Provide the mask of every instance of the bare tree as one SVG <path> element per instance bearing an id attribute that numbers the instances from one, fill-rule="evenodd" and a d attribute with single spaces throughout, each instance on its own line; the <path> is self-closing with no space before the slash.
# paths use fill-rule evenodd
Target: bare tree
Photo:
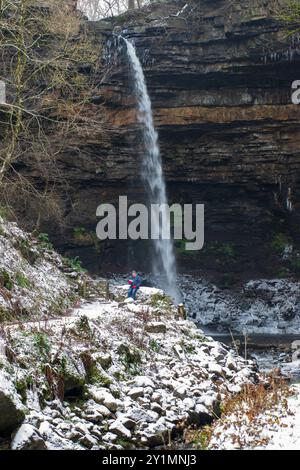
<path id="1" fill-rule="evenodd" d="M 130 10 L 135 9 L 135 0 L 128 0 L 128 9 Z"/>
<path id="2" fill-rule="evenodd" d="M 8 94 L 7 102 L 0 104 L 0 202 L 8 207 L 16 216 L 29 204 L 37 207 L 37 224 L 38 226 L 42 210 L 59 216 L 57 187 L 66 186 L 57 163 L 60 156 L 68 141 L 93 131 L 93 126 L 99 131 L 102 125 L 101 119 L 97 120 L 98 113 L 91 113 L 91 105 L 89 101 L 92 85 L 90 77 L 80 71 L 82 64 L 87 63 L 96 68 L 99 63 L 99 49 L 89 41 L 81 30 L 80 20 L 76 12 L 70 11 L 68 5 L 61 6 L 61 0 L 47 0 L 48 9 L 41 9 L 31 0 L 0 0 L 0 54 L 2 65 L 0 72 L 0 80 L 6 81 Z M 40 183 L 37 187 L 32 178 L 31 173 L 38 175 Z"/>
<path id="3" fill-rule="evenodd" d="M 88 16 L 90 20 L 98 20 L 102 18 L 110 17 L 119 15 L 124 12 L 128 10 L 132 10 L 136 8 L 139 8 L 146 4 L 151 3 L 151 0 L 78 0 L 78 9 L 84 12 Z"/>

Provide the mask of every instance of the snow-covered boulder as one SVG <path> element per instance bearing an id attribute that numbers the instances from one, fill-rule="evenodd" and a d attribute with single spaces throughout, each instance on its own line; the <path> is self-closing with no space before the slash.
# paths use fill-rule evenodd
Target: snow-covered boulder
<path id="1" fill-rule="evenodd" d="M 8 375 L 1 371 L 0 372 L 0 431 L 7 431 L 15 429 L 25 418 L 25 407 L 23 406 L 14 386 Z"/>
<path id="2" fill-rule="evenodd" d="M 11 445 L 11 450 L 48 450 L 45 442 L 38 430 L 31 425 L 25 423 L 19 428 L 13 438 Z"/>

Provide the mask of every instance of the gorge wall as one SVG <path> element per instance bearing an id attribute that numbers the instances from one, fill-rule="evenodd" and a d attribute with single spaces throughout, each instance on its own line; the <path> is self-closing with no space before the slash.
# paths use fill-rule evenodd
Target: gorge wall
<path id="1" fill-rule="evenodd" d="M 123 271 L 133 266 L 147 271 L 148 262 L 145 253 L 145 242 L 136 243 L 132 252 L 125 242 L 95 243 L 83 232 L 75 237 L 73 227 L 83 227 L 88 233 L 96 229 L 96 207 L 103 202 L 117 202 L 119 195 L 128 195 L 129 202 L 143 201 L 144 193 L 140 180 L 140 163 L 143 156 L 139 129 L 136 123 L 134 96 L 125 51 L 116 36 L 121 33 L 133 41 L 143 65 L 153 105 L 155 121 L 159 134 L 170 202 L 205 203 L 205 249 L 194 254 L 183 252 L 181 243 L 177 245 L 177 254 L 181 271 L 198 271 L 227 285 L 251 278 L 297 275 L 300 269 L 297 247 L 300 243 L 299 218 L 300 138 L 300 107 L 291 103 L 291 83 L 300 78 L 300 38 L 294 35 L 288 38 L 284 27 L 275 17 L 284 2 L 259 0 L 200 0 L 187 2 L 176 0 L 142 9 L 119 17 L 85 25 L 95 42 L 103 42 L 103 65 L 93 99 L 93 109 L 104 113 L 108 128 L 105 144 L 95 133 L 72 143 L 61 153 L 60 164 L 70 186 L 69 197 L 63 201 L 67 230 L 59 234 L 51 224 L 45 227 L 60 248 L 71 255 L 80 255 L 88 267 L 96 272 L 100 270 Z"/>

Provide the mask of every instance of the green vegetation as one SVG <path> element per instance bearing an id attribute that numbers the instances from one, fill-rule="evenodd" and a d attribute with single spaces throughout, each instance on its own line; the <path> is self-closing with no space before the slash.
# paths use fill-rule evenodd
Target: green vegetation
<path id="1" fill-rule="evenodd" d="M 40 246 L 44 249 L 49 250 L 53 250 L 53 246 L 51 242 L 50 243 L 49 235 L 45 233 L 41 233 L 38 235 L 38 239 Z"/>
<path id="2" fill-rule="evenodd" d="M 47 335 L 43 333 L 38 332 L 33 334 L 34 343 L 39 353 L 42 357 L 47 358 L 49 355 L 51 350 L 51 346 L 48 339 Z"/>
<path id="3" fill-rule="evenodd" d="M 0 285 L 10 291 L 13 289 L 13 281 L 10 274 L 5 270 L 3 268 L 0 272 Z"/>
<path id="4" fill-rule="evenodd" d="M 82 267 L 81 261 L 80 261 L 79 257 L 71 258 L 64 257 L 63 260 L 66 266 L 74 271 L 78 272 L 79 273 L 85 273 L 86 271 L 86 269 Z"/>
<path id="5" fill-rule="evenodd" d="M 290 244 L 292 242 L 290 237 L 285 234 L 281 233 L 279 233 L 274 236 L 272 241 L 271 244 L 272 249 L 281 255 L 283 254 L 286 246 Z"/>
<path id="6" fill-rule="evenodd" d="M 22 402 L 25 404 L 27 397 L 27 390 L 34 385 L 34 380 L 32 376 L 29 375 L 25 377 L 25 378 L 17 380 L 15 384 L 17 392 L 21 397 Z"/>
<path id="7" fill-rule="evenodd" d="M 24 259 L 28 261 L 30 263 L 29 264 L 33 265 L 35 261 L 36 261 L 38 257 L 38 253 L 32 247 L 29 240 L 24 238 L 19 238 L 15 240 L 14 241 L 14 247 L 20 252 Z"/>
<path id="8" fill-rule="evenodd" d="M 1 306 L 0 307 L 0 323 L 8 322 L 9 321 L 13 320 L 13 316 L 12 312 L 11 312 L 5 308 Z"/>
<path id="9" fill-rule="evenodd" d="M 203 427 L 204 428 L 193 430 L 194 429 L 189 429 L 186 433 L 186 444 L 197 450 L 203 450 L 201 451 L 207 450 L 211 439 L 212 434 L 212 430 L 211 426 L 207 425 Z"/>
<path id="10" fill-rule="evenodd" d="M 129 440 L 128 440 L 125 438 L 117 438 L 116 443 L 116 444 L 121 446 L 122 448 L 127 450 L 134 449 L 134 443 Z"/>
<path id="11" fill-rule="evenodd" d="M 151 350 L 155 352 L 156 353 L 160 352 L 161 346 L 155 339 L 151 339 L 149 345 Z"/>
<path id="12" fill-rule="evenodd" d="M 86 228 L 82 227 L 75 227 L 73 231 L 74 239 L 75 237 L 76 242 L 80 244 L 81 243 L 94 246 L 95 249 L 97 253 L 100 253 L 101 249 L 101 242 L 94 231 L 88 231 Z"/>
<path id="13" fill-rule="evenodd" d="M 294 243 L 291 237 L 283 233 L 277 233 L 273 238 L 271 243 L 271 247 L 276 253 L 282 257 L 284 254 L 284 265 L 278 273 L 278 278 L 284 278 L 292 274 L 299 275 L 300 273 L 300 254 L 299 249 L 295 249 Z M 286 254 L 285 251 L 287 247 L 293 248 Z"/>
<path id="14" fill-rule="evenodd" d="M 89 378 L 89 382 L 92 384 L 97 385 L 101 385 L 104 387 L 110 388 L 109 387 L 112 382 L 110 378 L 96 367 L 94 367 Z"/>
<path id="15" fill-rule="evenodd" d="M 184 351 L 188 354 L 194 354 L 196 352 L 196 348 L 195 345 L 192 344 L 187 342 L 184 340 L 182 340 L 181 343 L 181 345 Z"/>
<path id="16" fill-rule="evenodd" d="M 138 349 L 134 348 L 130 348 L 130 347 L 124 344 L 123 344 L 119 346 L 118 352 L 120 356 L 120 361 L 123 365 L 125 368 L 126 373 L 130 374 L 131 375 L 138 375 L 140 372 L 141 355 Z"/>
<path id="17" fill-rule="evenodd" d="M 0 205 L 0 217 L 2 217 L 4 219 L 9 219 L 9 215 L 8 208 L 5 206 L 1 204 Z"/>
<path id="18" fill-rule="evenodd" d="M 81 332 L 90 333 L 91 331 L 90 325 L 87 316 L 83 315 L 82 315 L 77 322 L 76 326 L 79 331 Z"/>
<path id="19" fill-rule="evenodd" d="M 300 273 L 300 256 L 298 252 L 291 260 L 290 258 L 290 264 L 291 268 L 295 273 L 299 275 Z"/>
<path id="20" fill-rule="evenodd" d="M 214 242 L 208 246 L 208 251 L 211 253 L 226 259 L 230 258 L 232 259 L 236 257 L 237 255 L 235 246 L 231 243 L 226 243 Z"/>
<path id="21" fill-rule="evenodd" d="M 291 35 L 296 34 L 300 32 L 300 4 L 298 0 L 286 0 L 285 4 L 277 14 L 277 18 L 284 23 L 285 23 L 288 34 Z"/>
<path id="22" fill-rule="evenodd" d="M 207 337 L 198 333 L 196 333 L 194 337 L 197 340 L 201 343 L 204 343 L 209 341 Z"/>
<path id="23" fill-rule="evenodd" d="M 199 253 L 200 250 L 186 250 L 186 243 L 189 243 L 189 240 L 185 239 L 181 239 L 183 240 L 174 240 L 175 251 L 176 249 L 177 253 L 192 256 L 194 256 Z"/>
<path id="24" fill-rule="evenodd" d="M 77 238 L 84 238 L 86 237 L 88 232 L 87 231 L 84 227 L 75 227 L 73 231 L 74 237 Z"/>
<path id="25" fill-rule="evenodd" d="M 165 309 L 167 310 L 172 308 L 172 301 L 170 297 L 164 294 L 156 293 L 157 294 L 153 294 L 151 298 L 151 306 L 155 308 L 160 308 Z"/>
<path id="26" fill-rule="evenodd" d="M 15 275 L 15 281 L 18 286 L 22 288 L 26 288 L 28 289 L 33 286 L 32 285 L 31 283 L 22 273 L 18 272 Z"/>

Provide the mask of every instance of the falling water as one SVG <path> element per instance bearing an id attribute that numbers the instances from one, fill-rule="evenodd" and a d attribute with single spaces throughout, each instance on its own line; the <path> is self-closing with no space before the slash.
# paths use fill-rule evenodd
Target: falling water
<path id="1" fill-rule="evenodd" d="M 127 48 L 127 52 L 132 71 L 134 82 L 134 87 L 138 104 L 138 121 L 142 126 L 145 149 L 145 156 L 142 167 L 142 177 L 149 196 L 149 202 L 153 204 L 159 204 L 165 212 L 168 201 L 159 145 L 158 140 L 158 135 L 154 126 L 151 101 L 148 92 L 143 69 L 134 47 L 129 41 L 124 38 Z M 161 239 L 163 227 L 160 220 L 158 229 L 160 234 L 159 239 L 153 240 L 154 250 L 152 258 L 153 268 L 154 274 L 159 275 L 163 283 L 164 290 L 178 302 L 180 298 L 176 283 L 176 264 L 174 252 L 173 239 Z M 164 213 L 162 219 L 164 219 Z"/>

